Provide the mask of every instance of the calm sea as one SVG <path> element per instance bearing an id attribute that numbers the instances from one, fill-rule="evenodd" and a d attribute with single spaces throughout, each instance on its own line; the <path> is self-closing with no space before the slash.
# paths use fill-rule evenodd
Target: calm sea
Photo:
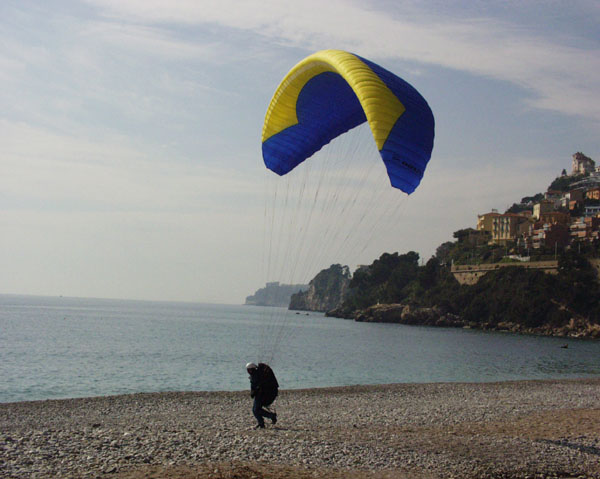
<path id="1" fill-rule="evenodd" d="M 242 390 L 248 387 L 245 362 L 269 359 L 284 389 L 343 385 L 403 382 L 495 381 L 500 380 L 580 377 L 600 375 L 600 341 L 562 339 L 454 329 L 363 323 L 325 317 L 320 314 L 297 314 L 276 308 L 180 303 L 0 295 L 0 402 L 107 395 L 140 392 L 198 390 Z"/>

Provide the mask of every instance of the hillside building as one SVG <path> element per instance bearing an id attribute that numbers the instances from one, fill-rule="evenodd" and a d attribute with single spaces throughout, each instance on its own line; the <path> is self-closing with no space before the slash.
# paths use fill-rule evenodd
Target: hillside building
<path id="1" fill-rule="evenodd" d="M 467 229 L 460 230 L 454 233 L 455 238 L 457 238 L 458 243 L 464 244 L 468 244 L 472 246 L 475 246 L 488 244 L 491 238 L 491 232 L 484 230 L 480 230 L 469 228 L 465 228 Z"/>
<path id="2" fill-rule="evenodd" d="M 582 204 L 584 200 L 585 196 L 585 189 L 573 189 L 562 196 L 560 207 L 564 209 L 572 210 L 576 208 Z"/>
<path id="3" fill-rule="evenodd" d="M 579 151 L 573 155 L 572 170 L 572 175 L 584 174 L 591 173 L 596 171 L 596 166 L 594 161 Z"/>
<path id="4" fill-rule="evenodd" d="M 580 217 L 571 223 L 570 228 L 570 237 L 571 241 L 585 241 L 590 242 L 598 239 L 600 227 L 600 217 Z"/>
<path id="5" fill-rule="evenodd" d="M 564 225 L 568 225 L 571 219 L 570 215 L 566 213 L 558 211 L 551 211 L 540 214 L 539 221 L 544 224 L 555 224 L 559 223 Z"/>
<path id="6" fill-rule="evenodd" d="M 543 246 L 552 247 L 563 248 L 569 244 L 571 238 L 570 233 L 569 226 L 557 223 L 555 224 L 545 224 L 539 228 L 532 231 L 531 242 L 533 248 L 537 249 Z"/>
<path id="7" fill-rule="evenodd" d="M 600 213 L 600 206 L 592 205 L 594 206 L 585 206 L 584 215 L 586 217 L 597 217 Z"/>
<path id="8" fill-rule="evenodd" d="M 596 187 L 594 188 L 588 189 L 585 194 L 586 199 L 599 200 L 600 200 L 600 187 Z"/>
<path id="9" fill-rule="evenodd" d="M 493 219 L 500 215 L 496 210 L 492 210 L 492 212 L 480 215 L 478 215 L 477 226 L 477 231 L 483 231 L 488 232 L 491 236 L 493 229 Z"/>
<path id="10" fill-rule="evenodd" d="M 532 215 L 535 220 L 539 220 L 541 214 L 547 213 L 555 210 L 555 201 L 545 199 L 535 204 L 533 208 L 533 215 Z"/>
<path id="11" fill-rule="evenodd" d="M 492 232 L 491 241 L 496 244 L 505 244 L 508 242 L 516 241 L 519 236 L 525 235 L 529 234 L 531 223 L 527 216 L 511 213 L 505 213 L 492 217 Z"/>

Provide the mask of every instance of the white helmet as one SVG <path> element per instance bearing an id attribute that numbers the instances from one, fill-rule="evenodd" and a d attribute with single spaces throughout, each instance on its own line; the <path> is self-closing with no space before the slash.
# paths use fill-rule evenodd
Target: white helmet
<path id="1" fill-rule="evenodd" d="M 250 362 L 246 364 L 246 369 L 248 370 L 253 369 L 257 369 L 258 367 L 255 363 L 251 362 Z"/>

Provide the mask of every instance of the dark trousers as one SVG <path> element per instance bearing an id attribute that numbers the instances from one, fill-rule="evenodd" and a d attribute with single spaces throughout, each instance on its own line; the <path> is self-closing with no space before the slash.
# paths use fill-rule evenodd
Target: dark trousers
<path id="1" fill-rule="evenodd" d="M 267 411 L 263 408 L 263 399 L 259 397 L 255 397 L 253 407 L 253 413 L 257 420 L 259 425 L 264 426 L 264 416 L 272 420 L 275 416 L 275 414 Z"/>

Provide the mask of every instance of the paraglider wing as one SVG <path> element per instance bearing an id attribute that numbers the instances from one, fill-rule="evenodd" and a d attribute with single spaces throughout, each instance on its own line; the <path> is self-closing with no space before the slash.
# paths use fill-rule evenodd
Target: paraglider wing
<path id="1" fill-rule="evenodd" d="M 411 85 L 395 75 L 373 63 L 356 55 L 338 50 L 324 50 L 311 55 L 296 65 L 286 76 L 277 89 L 268 108 L 263 128 L 262 141 L 263 158 L 266 166 L 279 175 L 284 175 L 335 138 L 367 120 L 377 147 L 384 162 L 392 185 L 410 194 L 419 184 L 431 155 L 434 136 L 434 117 L 426 101 Z"/>

